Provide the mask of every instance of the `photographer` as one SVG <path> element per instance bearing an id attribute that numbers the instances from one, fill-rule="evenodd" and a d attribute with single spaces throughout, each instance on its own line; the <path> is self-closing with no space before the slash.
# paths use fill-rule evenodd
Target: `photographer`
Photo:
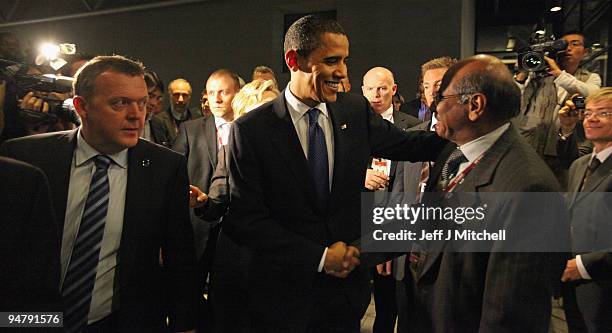
<path id="1" fill-rule="evenodd" d="M 554 172 L 564 188 L 566 184 L 567 174 L 567 167 L 572 161 L 561 163 L 557 152 L 560 135 L 560 124 L 558 114 L 559 109 L 572 94 L 579 94 L 586 97 L 601 86 L 601 79 L 598 74 L 590 72 L 583 68 L 579 67 L 581 61 L 586 55 L 588 50 L 585 44 L 585 36 L 579 32 L 568 32 L 562 37 L 568 45 L 566 49 L 556 54 L 556 60 L 549 57 L 545 57 L 548 67 L 547 71 L 549 75 L 544 77 L 539 76 L 533 73 L 520 72 L 514 77 L 522 92 L 521 111 L 515 122 L 522 134 Z"/>
<path id="2" fill-rule="evenodd" d="M 65 78 L 43 76 L 36 68 L 25 64 L 1 59 L 0 79 L 4 88 L 2 111 L 4 122 L 4 127 L 1 134 L 1 141 L 12 138 L 35 134 L 72 129 L 76 127 L 80 121 L 74 110 L 70 98 L 70 94 L 66 92 L 70 88 L 72 81 Z"/>

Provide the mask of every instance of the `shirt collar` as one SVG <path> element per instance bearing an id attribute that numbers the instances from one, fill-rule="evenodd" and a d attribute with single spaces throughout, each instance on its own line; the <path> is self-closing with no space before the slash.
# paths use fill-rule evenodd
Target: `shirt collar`
<path id="1" fill-rule="evenodd" d="M 327 108 L 326 103 L 320 103 L 312 108 L 297 99 L 290 90 L 290 86 L 291 82 L 289 82 L 285 90 L 285 97 L 289 111 L 297 115 L 297 117 L 292 117 L 294 123 L 303 117 L 310 109 L 315 108 L 319 109 L 324 116 L 329 117 Z"/>
<path id="2" fill-rule="evenodd" d="M 226 124 L 228 124 L 231 122 L 228 122 L 222 118 L 213 116 L 214 118 L 216 128 L 218 129 L 222 126 Z"/>
<path id="3" fill-rule="evenodd" d="M 593 152 L 590 160 L 591 162 L 595 155 L 600 162 L 600 163 L 604 163 L 609 156 L 612 155 L 612 146 L 610 146 L 601 151 L 597 153 Z"/>
<path id="4" fill-rule="evenodd" d="M 393 113 L 394 109 L 392 104 L 388 109 L 381 114 L 382 118 L 388 121 L 393 122 Z"/>
<path id="5" fill-rule="evenodd" d="M 117 153 L 113 154 L 103 154 L 99 152 L 94 148 L 86 142 L 86 140 L 82 137 L 81 126 L 77 131 L 77 141 L 75 153 L 76 168 L 87 162 L 97 155 L 105 155 L 109 157 L 115 164 L 122 168 L 127 168 L 127 148 Z"/>
<path id="6" fill-rule="evenodd" d="M 462 152 L 469 162 L 472 162 L 487 151 L 501 136 L 509 127 L 511 123 L 506 123 L 498 128 L 480 137 L 462 145 L 459 148 Z"/>

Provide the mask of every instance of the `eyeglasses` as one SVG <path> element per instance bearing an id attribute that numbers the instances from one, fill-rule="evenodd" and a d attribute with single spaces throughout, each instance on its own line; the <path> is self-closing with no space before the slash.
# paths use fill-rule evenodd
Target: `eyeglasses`
<path id="1" fill-rule="evenodd" d="M 573 47 L 584 46 L 584 43 L 578 40 L 572 40 L 567 43 Z"/>
<path id="2" fill-rule="evenodd" d="M 593 116 L 598 119 L 604 118 L 608 118 L 612 117 L 612 111 L 592 112 L 594 111 L 585 111 L 583 114 L 585 119 L 586 119 Z"/>
<path id="3" fill-rule="evenodd" d="M 442 101 L 448 99 L 466 95 L 474 94 L 473 92 L 471 93 L 464 93 L 448 95 L 444 96 L 440 93 L 436 94 L 433 99 L 433 100 L 436 105 L 440 103 Z"/>

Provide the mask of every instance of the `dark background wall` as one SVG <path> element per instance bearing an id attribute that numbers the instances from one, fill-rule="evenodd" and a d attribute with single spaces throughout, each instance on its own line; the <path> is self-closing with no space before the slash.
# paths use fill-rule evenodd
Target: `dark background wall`
<path id="1" fill-rule="evenodd" d="M 360 93 L 362 75 L 372 66 L 386 66 L 395 73 L 400 92 L 407 98 L 413 98 L 420 64 L 431 58 L 444 55 L 459 57 L 461 48 L 462 12 L 462 0 L 414 0 L 392 1 L 331 0 L 321 1 L 293 0 L 211 0 L 202 2 L 151 9 L 6 27 L 1 27 L 0 31 L 10 31 L 16 33 L 22 41 L 34 46 L 46 39 L 77 44 L 78 51 L 95 54 L 122 54 L 141 61 L 159 74 L 166 83 L 177 77 L 183 77 L 192 83 L 194 94 L 191 105 L 196 105 L 208 75 L 215 69 L 223 67 L 233 69 L 248 82 L 253 67 L 262 64 L 275 69 L 282 88 L 289 81 L 289 75 L 282 72 L 283 56 L 283 19 L 285 14 L 336 10 L 338 20 L 349 34 L 350 50 L 349 76 L 355 93 Z M 47 6 L 52 6 L 55 1 L 45 1 Z"/>

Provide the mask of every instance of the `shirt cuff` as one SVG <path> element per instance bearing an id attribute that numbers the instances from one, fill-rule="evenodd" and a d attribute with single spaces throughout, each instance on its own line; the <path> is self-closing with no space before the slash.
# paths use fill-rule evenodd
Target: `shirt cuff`
<path id="1" fill-rule="evenodd" d="M 585 279 L 591 280 L 592 279 L 585 268 L 581 258 L 581 255 L 577 255 L 576 258 L 576 264 L 579 272 L 582 278 Z"/>
<path id="2" fill-rule="evenodd" d="M 322 272 L 324 267 L 325 260 L 328 249 L 328 247 L 326 247 L 322 256 L 318 267 L 317 272 Z"/>

